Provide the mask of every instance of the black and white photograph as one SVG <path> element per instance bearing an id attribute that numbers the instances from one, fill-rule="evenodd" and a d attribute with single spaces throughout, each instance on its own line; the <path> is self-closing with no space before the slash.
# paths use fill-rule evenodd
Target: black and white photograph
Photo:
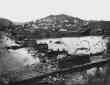
<path id="1" fill-rule="evenodd" d="M 110 85 L 110 9 L 110 0 L 0 0 L 0 85 Z"/>

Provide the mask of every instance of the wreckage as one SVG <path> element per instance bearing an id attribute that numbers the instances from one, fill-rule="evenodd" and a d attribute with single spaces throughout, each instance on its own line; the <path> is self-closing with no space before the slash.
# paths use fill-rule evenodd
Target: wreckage
<path id="1" fill-rule="evenodd" d="M 34 83 L 43 85 L 44 84 L 58 85 L 62 83 L 66 84 L 67 85 L 78 84 L 82 84 L 81 85 L 89 82 L 92 77 L 94 78 L 94 76 L 98 75 L 102 76 L 100 80 L 100 81 L 104 81 L 106 74 L 107 76 L 107 71 L 109 68 L 109 64 L 110 60 L 109 56 L 110 32 L 109 28 L 110 26 L 110 22 L 108 21 L 88 21 L 69 16 L 65 15 L 51 15 L 46 17 L 35 21 L 36 22 L 15 23 L 6 19 L 0 19 L 0 83 L 2 84 L 17 85 L 21 85 L 22 83 L 26 83 L 26 85 L 31 85 Z"/>

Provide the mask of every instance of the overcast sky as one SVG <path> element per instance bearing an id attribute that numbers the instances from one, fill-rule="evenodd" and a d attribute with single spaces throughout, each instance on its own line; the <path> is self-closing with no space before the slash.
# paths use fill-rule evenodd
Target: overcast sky
<path id="1" fill-rule="evenodd" d="M 110 20 L 110 0 L 0 0 L 0 17 L 5 18 L 7 18 L 13 21 L 23 22 L 28 21 L 34 20 L 45 17 L 52 14 L 65 14 L 77 17 L 84 19 L 90 19 L 95 20 L 93 19 L 100 20 Z"/>

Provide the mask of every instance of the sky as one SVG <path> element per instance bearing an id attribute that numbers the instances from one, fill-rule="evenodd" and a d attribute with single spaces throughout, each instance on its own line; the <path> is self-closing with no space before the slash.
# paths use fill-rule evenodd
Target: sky
<path id="1" fill-rule="evenodd" d="M 12 20 L 10 21 L 21 22 L 34 21 L 34 20 L 42 18 L 47 16 L 50 15 L 66 14 L 74 17 L 78 17 L 82 19 L 91 20 L 108 20 L 106 21 L 110 20 L 110 0 L 0 0 L 0 17 L 2 18 L 6 18 Z"/>

